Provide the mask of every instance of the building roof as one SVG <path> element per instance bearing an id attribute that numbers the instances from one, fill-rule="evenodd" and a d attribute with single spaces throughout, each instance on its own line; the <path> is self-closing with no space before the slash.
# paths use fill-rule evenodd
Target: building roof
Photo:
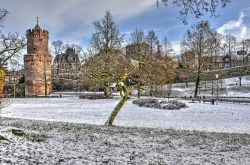
<path id="1" fill-rule="evenodd" d="M 36 30 L 42 30 L 40 26 L 39 25 L 39 18 L 37 16 L 36 20 L 37 18 L 36 23 L 36 24 L 34 28 Z"/>
<path id="2" fill-rule="evenodd" d="M 71 47 L 68 47 L 66 50 L 66 52 L 61 54 L 56 55 L 54 62 L 58 62 L 71 63 L 80 63 L 79 57 L 77 53 L 76 55 L 75 49 Z"/>

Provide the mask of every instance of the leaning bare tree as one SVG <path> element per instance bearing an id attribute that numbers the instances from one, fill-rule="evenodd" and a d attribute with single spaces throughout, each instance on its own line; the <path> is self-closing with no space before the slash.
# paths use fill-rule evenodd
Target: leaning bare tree
<path id="1" fill-rule="evenodd" d="M 105 125 L 109 126 L 113 126 L 112 125 L 117 115 L 121 109 L 128 99 L 130 95 L 130 87 L 128 87 L 125 83 L 125 81 L 127 81 L 130 74 L 131 74 L 138 68 L 139 64 L 139 62 L 137 62 L 132 68 L 127 71 L 122 75 L 118 77 L 112 75 L 113 80 L 116 82 L 116 87 L 117 89 L 120 93 L 120 95 L 122 98 L 119 102 L 115 107 L 105 124 Z M 108 73 L 107 76 L 109 75 Z"/>

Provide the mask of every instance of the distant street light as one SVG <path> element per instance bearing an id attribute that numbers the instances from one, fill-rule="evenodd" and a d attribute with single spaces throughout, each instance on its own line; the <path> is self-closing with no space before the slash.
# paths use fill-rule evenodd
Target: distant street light
<path id="1" fill-rule="evenodd" d="M 217 82 L 217 105 L 218 103 L 218 82 L 219 74 L 215 74 Z"/>

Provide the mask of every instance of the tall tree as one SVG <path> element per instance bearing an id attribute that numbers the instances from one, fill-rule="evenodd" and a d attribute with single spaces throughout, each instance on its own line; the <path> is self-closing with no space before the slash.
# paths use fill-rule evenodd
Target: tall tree
<path id="1" fill-rule="evenodd" d="M 16 58 L 22 50 L 26 45 L 26 41 L 24 37 L 21 36 L 17 33 L 9 33 L 6 35 L 1 32 L 1 29 L 0 32 L 0 69 L 1 69 L 10 61 L 14 61 L 16 62 L 18 60 L 15 60 Z M 0 8 L 0 26 L 2 26 L 3 22 L 4 21 L 6 16 L 8 13 L 8 11 L 6 9 Z"/>
<path id="2" fill-rule="evenodd" d="M 0 69 L 1 75 L 3 80 L 5 75 L 3 70 L 5 66 L 9 63 L 10 64 L 16 65 L 17 62 L 19 62 L 19 56 L 21 52 L 26 45 L 26 41 L 25 38 L 16 33 L 9 33 L 6 35 L 1 32 L 1 29 L 0 31 Z M 4 26 L 2 25 L 8 12 L 8 11 L 2 8 L 0 8 L 0 27 Z M 3 91 L 4 81 L 2 81 L 1 80 L 0 87 L 0 95 Z"/>
<path id="3" fill-rule="evenodd" d="M 148 30 L 148 33 L 146 37 L 146 41 L 149 46 L 149 51 L 150 51 L 149 53 L 151 56 L 154 55 L 155 51 L 156 53 L 157 48 L 158 38 L 154 30 L 150 30 L 149 32 Z"/>
<path id="4" fill-rule="evenodd" d="M 83 56 L 82 55 L 84 52 L 82 46 L 78 44 L 72 44 L 71 46 L 74 50 L 75 48 L 75 53 L 79 55 L 79 56 Z"/>
<path id="5" fill-rule="evenodd" d="M 216 16 L 216 9 L 220 6 L 223 8 L 227 6 L 228 2 L 229 4 L 231 0 L 170 0 L 157 0 L 157 6 L 159 6 L 161 2 L 162 3 L 167 6 L 171 4 L 172 4 L 178 8 L 179 8 L 179 19 L 181 19 L 186 25 L 187 21 L 187 18 L 189 14 L 193 14 L 196 18 L 200 18 L 202 16 L 206 13 L 210 13 L 212 16 Z"/>
<path id="6" fill-rule="evenodd" d="M 227 52 L 230 57 L 230 67 L 232 67 L 232 57 L 233 59 L 232 55 L 234 50 L 235 50 L 236 46 L 236 37 L 232 36 L 234 35 L 229 34 L 225 36 L 225 43 L 226 41 L 225 45 L 227 49 Z"/>
<path id="7" fill-rule="evenodd" d="M 140 44 L 144 42 L 145 42 L 145 38 L 144 31 L 141 29 L 137 29 L 137 28 L 131 33 L 130 38 L 130 43 L 133 44 Z"/>
<path id="8" fill-rule="evenodd" d="M 143 85 L 145 80 L 144 67 L 141 63 L 141 62 L 146 60 L 146 57 L 148 52 L 148 48 L 146 44 L 145 43 L 145 38 L 144 31 L 141 29 L 137 29 L 137 28 L 131 33 L 130 38 L 130 42 L 133 47 L 137 62 L 138 61 L 140 61 L 140 63 L 138 63 L 138 68 L 132 75 L 133 79 L 136 83 L 136 86 L 135 86 L 138 92 L 137 93 L 137 97 L 140 98 L 142 90 L 141 86 Z"/>
<path id="9" fill-rule="evenodd" d="M 112 65 L 117 63 L 113 62 L 113 58 L 120 53 L 121 45 L 123 38 L 115 24 L 109 11 L 106 11 L 104 18 L 100 21 L 96 21 L 94 24 L 96 30 L 94 34 L 92 34 L 90 46 L 91 53 L 102 61 L 102 64 L 97 68 L 90 70 L 90 78 L 92 78 L 96 80 L 104 89 L 104 93 L 107 97 L 110 95 L 108 91 L 108 87 L 113 83 L 113 79 L 108 76 L 105 77 L 103 73 L 105 72 L 109 72 L 113 70 Z M 93 57 L 93 59 L 97 59 L 95 58 Z"/>
<path id="10" fill-rule="evenodd" d="M 196 70 L 197 74 L 196 78 L 195 89 L 194 97 L 197 97 L 198 95 L 198 90 L 201 79 L 201 76 L 204 57 L 205 56 L 207 55 L 208 43 L 211 36 L 211 29 L 209 24 L 210 23 L 201 21 L 195 25 L 194 25 L 190 28 L 192 29 L 187 31 L 184 37 L 183 45 L 189 50 L 197 57 Z"/>
<path id="11" fill-rule="evenodd" d="M 164 55 L 168 56 L 172 56 L 170 55 L 172 54 L 174 50 L 173 51 L 173 46 L 169 40 L 168 41 L 167 37 L 164 37 L 161 43 L 161 44 L 163 47 Z"/>
<path id="12" fill-rule="evenodd" d="M 248 38 L 247 40 L 243 40 L 239 43 L 238 47 L 239 45 L 239 50 L 237 51 L 237 55 L 241 56 L 241 60 L 237 60 L 238 65 L 237 63 L 236 65 L 240 66 L 244 66 L 246 64 L 246 60 L 248 59 L 244 58 L 248 56 L 247 55 L 249 47 L 250 42 Z M 240 71 L 238 71 L 239 75 L 239 86 L 242 86 L 242 77 L 244 74 L 244 72 L 242 68 L 237 69 Z"/>
<path id="13" fill-rule="evenodd" d="M 17 59 L 19 54 L 26 45 L 26 39 L 18 34 L 16 33 L 9 33 L 8 35 L 2 34 L 1 33 L 0 40 L 0 68 L 3 68 L 6 64 L 12 60 L 15 60 L 16 57 Z"/>
<path id="14" fill-rule="evenodd" d="M 58 40 L 57 41 L 53 41 L 51 47 L 50 52 L 51 50 L 51 53 L 55 56 L 60 54 L 65 50 L 65 46 L 63 42 L 64 41 Z"/>
<path id="15" fill-rule="evenodd" d="M 90 43 L 92 48 L 97 52 L 95 53 L 106 53 L 115 49 L 118 50 L 121 48 L 121 43 L 123 39 L 123 37 L 116 26 L 115 23 L 112 18 L 110 11 L 106 11 L 104 18 L 100 21 L 96 21 L 94 24 L 95 28 L 95 33 L 93 34 L 92 35 Z"/>
<path id="16" fill-rule="evenodd" d="M 88 58 L 88 59 L 84 64 L 82 68 L 83 75 L 88 77 L 90 79 L 100 87 L 104 89 L 104 96 L 109 97 L 110 97 L 109 86 L 113 84 L 115 81 L 114 82 L 114 77 L 120 77 L 120 75 L 122 75 L 129 69 L 131 65 L 130 60 L 121 54 L 121 52 L 117 51 L 112 51 L 114 52 L 109 51 L 105 56 L 101 54 L 98 54 L 92 57 Z M 95 85 L 94 83 L 93 86 Z"/>
<path id="17" fill-rule="evenodd" d="M 210 63 L 209 69 L 215 69 L 219 66 L 214 66 L 219 63 L 217 63 L 219 59 L 219 57 L 222 53 L 222 47 L 221 43 L 222 43 L 223 36 L 216 31 L 217 30 L 211 29 L 210 37 L 208 39 L 208 51 L 207 49 L 208 56 Z"/>

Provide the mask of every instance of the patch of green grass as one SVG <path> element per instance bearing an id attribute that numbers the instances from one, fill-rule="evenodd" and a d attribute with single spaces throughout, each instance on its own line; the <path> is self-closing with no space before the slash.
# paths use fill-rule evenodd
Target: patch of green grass
<path id="1" fill-rule="evenodd" d="M 10 123 L 10 126 L 18 128 L 22 128 L 23 126 L 24 125 L 20 122 L 12 122 L 14 123 Z"/>
<path id="2" fill-rule="evenodd" d="M 26 138 L 31 141 L 34 142 L 45 142 L 49 137 L 44 133 L 30 133 L 26 135 Z"/>

